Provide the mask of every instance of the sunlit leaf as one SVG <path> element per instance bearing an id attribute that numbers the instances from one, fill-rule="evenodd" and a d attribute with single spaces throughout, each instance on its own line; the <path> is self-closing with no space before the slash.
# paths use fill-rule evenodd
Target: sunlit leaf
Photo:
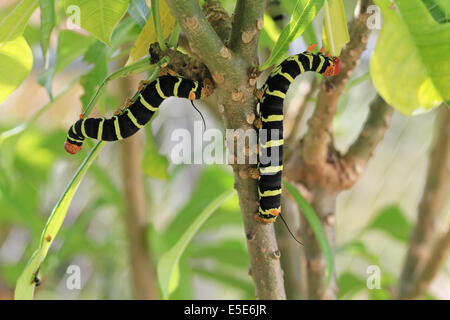
<path id="1" fill-rule="evenodd" d="M 175 272 L 178 267 L 178 263 L 181 256 L 189 243 L 205 221 L 212 215 L 217 208 L 229 198 L 234 195 L 235 191 L 233 190 L 229 190 L 221 195 L 209 204 L 187 228 L 185 232 L 180 237 L 177 243 L 158 260 L 157 271 L 158 280 L 164 299 L 168 299 L 170 292 L 170 288 L 172 291 L 177 287 L 173 279 L 176 274 Z"/>
<path id="2" fill-rule="evenodd" d="M 102 0 L 65 0 L 65 6 L 66 12 L 70 12 L 69 8 L 77 8 L 74 12 L 75 15 L 79 11 L 79 20 L 82 28 L 88 31 L 95 36 L 101 41 L 108 45 L 109 45 L 111 36 L 114 29 L 126 12 L 129 4 L 129 0 L 110 0 L 106 1 Z"/>
<path id="3" fill-rule="evenodd" d="M 384 16 L 385 20 L 378 39 L 377 44 L 371 58 L 370 70 L 373 82 L 380 95 L 391 105 L 399 111 L 408 115 L 421 113 L 439 106 L 442 101 L 450 101 L 450 23 L 440 24 L 433 18 L 422 1 L 418 0 L 411 0 L 405 1 L 395 0 L 394 5 L 388 0 L 376 0 Z"/>
<path id="4" fill-rule="evenodd" d="M 292 15 L 290 23 L 284 28 L 277 42 L 272 50 L 271 55 L 267 61 L 260 67 L 260 70 L 264 70 L 272 65 L 280 63 L 283 59 L 288 49 L 290 43 L 302 34 L 317 14 L 323 5 L 324 0 L 297 0 L 296 6 Z"/>
<path id="5" fill-rule="evenodd" d="M 133 47 L 128 60 L 127 65 L 135 61 L 148 54 L 150 44 L 156 42 L 157 38 L 154 26 L 153 15 L 151 15 L 141 32 Z M 174 26 L 175 18 L 171 15 L 170 10 L 166 5 L 165 1 L 160 1 L 160 19 L 163 23 L 162 24 L 162 33 L 164 38 L 168 37 L 170 33 Z"/>
<path id="6" fill-rule="evenodd" d="M 17 89 L 22 82 L 26 79 L 32 69 L 33 61 L 33 57 L 32 52 L 26 40 L 22 37 L 18 37 L 13 40 L 0 44 L 0 103 L 7 98 L 13 91 Z"/>
<path id="7" fill-rule="evenodd" d="M 6 17 L 0 22 L 0 47 L 4 43 L 14 39 L 19 36 L 21 36 L 27 23 L 33 12 L 37 9 L 40 0 L 22 0 L 12 11 L 8 13 Z"/>
<path id="8" fill-rule="evenodd" d="M 306 218 L 313 231 L 325 259 L 327 271 L 327 281 L 329 284 L 333 269 L 333 253 L 321 223 L 316 213 L 313 208 L 300 193 L 297 189 L 286 181 L 282 181 L 284 185 L 289 192 L 294 198 L 297 204 Z"/>
<path id="9" fill-rule="evenodd" d="M 280 35 L 280 31 L 277 25 L 273 19 L 268 15 L 264 13 L 264 25 L 260 35 L 259 44 L 261 46 L 268 47 L 266 48 L 271 48 L 274 46 Z"/>
<path id="10" fill-rule="evenodd" d="M 347 27 L 344 4 L 342 0 L 325 0 L 324 7 L 324 15 L 323 38 L 323 47 L 325 52 L 329 52 L 332 56 L 339 56 L 343 47 L 349 40 L 349 35 Z"/>

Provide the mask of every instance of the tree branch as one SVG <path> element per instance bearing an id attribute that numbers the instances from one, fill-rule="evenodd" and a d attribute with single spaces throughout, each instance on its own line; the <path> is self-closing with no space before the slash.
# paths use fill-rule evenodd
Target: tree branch
<path id="1" fill-rule="evenodd" d="M 231 34 L 231 19 L 226 10 L 222 6 L 220 2 L 216 0 L 206 0 L 204 5 L 202 9 L 208 21 L 216 32 L 224 44 L 227 45 Z"/>
<path id="2" fill-rule="evenodd" d="M 254 91 L 256 81 L 250 81 L 251 62 L 256 61 L 257 56 L 255 50 L 254 57 L 245 58 L 225 47 L 223 43 L 200 11 L 197 1 L 189 0 L 166 0 L 171 11 L 180 24 L 190 44 L 191 49 L 209 69 L 215 82 L 215 93 L 218 98 L 219 110 L 222 114 L 227 129 L 240 129 L 245 130 L 254 129 L 253 123 L 255 119 L 256 99 Z M 253 278 L 257 299 L 286 299 L 279 253 L 273 228 L 273 224 L 265 225 L 256 221 L 255 216 L 258 211 L 258 204 L 257 181 L 252 178 L 252 174 L 256 169 L 254 164 L 232 164 L 235 182 L 235 187 L 237 191 L 245 229 L 247 237 L 247 244 L 250 257 L 250 273 Z M 262 8 L 252 8 L 262 13 Z M 244 152 L 242 149 L 237 152 Z"/>
<path id="3" fill-rule="evenodd" d="M 171 11 L 172 15 L 176 18 L 185 34 L 190 44 L 191 49 L 211 71 L 213 78 L 217 83 L 223 83 L 225 78 L 232 80 L 238 81 L 243 72 L 248 72 L 244 62 L 241 58 L 233 57 L 233 53 L 226 47 L 212 27 L 208 22 L 202 12 L 197 1 L 191 0 L 166 0 L 167 4 Z"/>
<path id="4" fill-rule="evenodd" d="M 379 94 L 372 100 L 368 117 L 357 139 L 351 146 L 341 161 L 345 178 L 341 178 L 341 187 L 344 189 L 351 187 L 359 178 L 369 160 L 372 156 L 375 149 L 382 140 L 387 129 L 391 121 L 393 112 L 393 108 L 389 106 Z"/>
<path id="5" fill-rule="evenodd" d="M 450 252 L 450 227 L 445 234 L 441 236 L 439 240 L 435 243 L 429 259 L 425 265 L 423 270 L 414 283 L 413 287 L 405 298 L 412 299 L 419 299 L 423 297 L 427 292 L 430 285 L 432 281 L 438 273 L 444 263 Z"/>
<path id="6" fill-rule="evenodd" d="M 264 21 L 264 12 L 266 5 L 266 0 L 238 0 L 233 15 L 233 22 L 231 36 L 229 46 L 232 50 L 243 57 L 250 65 L 255 66 L 259 65 L 259 62 L 254 60 L 257 55 L 257 49 L 259 34 L 263 27 Z"/>
<path id="7" fill-rule="evenodd" d="M 368 17 L 367 7 L 374 2 L 370 0 L 360 0 L 355 13 L 355 17 L 349 25 L 350 41 L 344 48 L 340 57 L 342 65 L 340 74 L 331 78 L 324 78 L 321 84 L 315 110 L 308 122 L 309 126 L 308 131 L 300 142 L 300 148 L 295 148 L 285 167 L 286 171 L 285 177 L 294 182 L 301 184 L 307 188 L 310 198 L 310 202 L 321 222 L 331 246 L 334 250 L 335 237 L 334 232 L 335 210 L 336 198 L 339 192 L 350 186 L 342 157 L 334 148 L 333 141 L 332 124 L 337 108 L 339 98 L 343 94 L 346 85 L 360 59 L 361 54 L 365 50 L 369 32 L 366 22 Z M 336 297 L 337 291 L 336 278 L 333 272 L 331 283 L 327 290 L 325 260 L 314 234 L 305 217 L 301 214 L 301 231 L 307 263 L 308 299 L 332 299 Z M 366 143 L 363 137 L 369 132 L 376 134 L 372 139 L 369 150 L 373 150 L 384 134 L 388 121 L 384 121 L 393 113 L 388 106 L 375 99 L 372 105 L 370 114 L 361 135 L 348 158 L 354 155 L 362 156 L 360 143 Z"/>
<path id="8" fill-rule="evenodd" d="M 418 210 L 418 216 L 417 221 L 411 236 L 410 243 L 407 255 L 400 280 L 398 297 L 401 299 L 407 299 L 416 295 L 418 283 L 414 280 L 419 278 L 418 274 L 424 271 L 424 265 L 429 261 L 429 254 L 439 222 L 439 218 L 446 203 L 450 189 L 450 111 L 444 104 L 439 111 L 436 120 L 438 124 L 435 133 L 435 142 L 430 153 L 426 185 L 424 191 Z M 440 249 L 435 246 L 435 251 Z M 434 253 L 434 255 L 439 255 L 439 253 Z M 434 262 L 428 262 L 430 265 Z M 426 274 L 421 277 L 427 277 Z M 433 268 L 432 264 L 429 268 Z"/>
<path id="9" fill-rule="evenodd" d="M 330 78 L 324 78 L 321 85 L 315 111 L 308 122 L 309 129 L 305 136 L 303 149 L 304 159 L 305 163 L 313 166 L 317 164 L 325 163 L 328 156 L 329 147 L 332 143 L 332 124 L 333 118 L 336 112 L 339 98 L 345 90 L 346 83 L 351 76 L 355 67 L 359 62 L 361 54 L 365 50 L 368 38 L 369 30 L 366 23 L 368 18 L 367 7 L 374 2 L 371 0 L 361 0 L 359 3 L 355 12 L 355 17 L 349 25 L 350 41 L 342 51 L 340 58 L 342 66 L 340 72 L 337 76 Z"/>

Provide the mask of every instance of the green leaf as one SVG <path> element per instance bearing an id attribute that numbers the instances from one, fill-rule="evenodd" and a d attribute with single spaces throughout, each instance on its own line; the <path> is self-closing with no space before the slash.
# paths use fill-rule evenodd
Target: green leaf
<path id="1" fill-rule="evenodd" d="M 68 30 L 61 30 L 58 35 L 57 55 L 57 59 L 55 69 L 55 74 L 65 69 L 77 58 L 84 54 L 93 42 L 94 39 L 91 37 L 87 37 L 76 32 Z"/>
<path id="2" fill-rule="evenodd" d="M 297 0 L 296 6 L 292 15 L 290 23 L 284 28 L 275 46 L 272 50 L 270 58 L 258 69 L 263 70 L 273 65 L 280 63 L 287 51 L 290 43 L 302 34 L 317 14 L 323 5 L 324 0 Z"/>
<path id="3" fill-rule="evenodd" d="M 146 142 L 145 147 L 145 151 L 142 163 L 142 168 L 144 173 L 150 177 L 165 180 L 169 180 L 170 177 L 167 172 L 169 162 L 167 158 L 159 153 L 152 134 L 150 129 L 147 128 Z M 145 127 L 150 128 L 150 126 Z"/>
<path id="4" fill-rule="evenodd" d="M 197 217 L 181 236 L 176 244 L 160 258 L 157 267 L 157 272 L 158 280 L 164 299 L 168 299 L 170 294 L 177 286 L 175 275 L 175 272 L 178 267 L 179 260 L 187 246 L 202 225 L 214 212 L 223 203 L 232 196 L 234 195 L 235 191 L 233 190 L 229 190 L 221 195 L 209 204 Z"/>
<path id="5" fill-rule="evenodd" d="M 56 57 L 56 65 L 46 70 L 41 74 L 39 75 L 37 80 L 48 92 L 50 99 L 53 99 L 52 87 L 55 74 L 65 69 L 76 59 L 83 55 L 94 40 L 92 37 L 87 37 L 75 32 L 68 30 L 61 30 L 58 35 L 58 41 Z"/>
<path id="6" fill-rule="evenodd" d="M 109 45 L 111 36 L 114 29 L 126 12 L 129 4 L 129 0 L 65 0 L 65 6 L 66 12 L 70 12 L 69 8 L 78 8 L 79 15 L 81 27 L 95 36 L 101 41 L 108 45 Z"/>
<path id="7" fill-rule="evenodd" d="M 249 258 L 244 239 L 242 241 L 234 239 L 230 239 L 232 240 L 227 240 L 216 243 L 196 244 L 190 251 L 191 257 L 203 259 L 213 259 L 222 265 L 229 265 L 235 267 L 247 268 L 249 262 Z"/>
<path id="8" fill-rule="evenodd" d="M 421 0 L 394 0 L 395 6 L 388 0 L 376 0 L 383 13 L 385 20 L 371 59 L 370 70 L 373 82 L 380 95 L 391 105 L 399 111 L 405 114 L 412 115 L 428 111 L 440 105 L 441 102 L 450 100 L 450 23 L 440 24 L 436 22 Z"/>
<path id="9" fill-rule="evenodd" d="M 367 260 L 371 263 L 376 265 L 380 265 L 380 262 L 377 256 L 369 252 L 367 248 L 364 243 L 357 241 L 353 241 L 337 249 L 337 253 L 341 253 L 344 252 L 349 253 L 355 256 L 359 256 L 366 259 Z"/>
<path id="10" fill-rule="evenodd" d="M 41 19 L 40 29 L 41 33 L 41 46 L 44 59 L 47 69 L 47 53 L 49 45 L 51 33 L 55 25 L 55 20 L 56 22 L 55 15 L 56 17 L 55 9 L 55 5 L 54 0 L 39 0 L 40 3 Z"/>
<path id="11" fill-rule="evenodd" d="M 12 40 L 22 35 L 26 25 L 29 19 L 33 12 L 37 9 L 39 0 L 22 0 L 0 23 L 0 44 Z"/>
<path id="12" fill-rule="evenodd" d="M 297 189 L 286 181 L 282 181 L 284 185 L 289 192 L 294 198 L 299 207 L 306 218 L 312 229 L 325 259 L 327 271 L 327 281 L 329 284 L 333 270 L 333 253 L 327 238 L 324 230 L 318 217 L 316 213 L 312 207 L 300 193 Z"/>
<path id="13" fill-rule="evenodd" d="M 150 12 L 145 0 L 131 0 L 130 5 L 128 9 L 128 12 L 133 19 L 135 20 L 138 25 L 142 28 L 144 27 L 149 17 L 150 13 Z"/>
<path id="14" fill-rule="evenodd" d="M 447 0 L 422 0 L 433 17 L 438 23 L 449 23 L 450 21 L 450 2 Z"/>
<path id="15" fill-rule="evenodd" d="M 309 24 L 302 36 L 306 44 L 310 45 L 318 42 L 317 39 L 313 24 Z"/>
<path id="16" fill-rule="evenodd" d="M 199 212 L 203 211 L 208 204 L 223 193 L 233 188 L 233 175 L 222 167 L 220 166 L 210 165 L 203 172 L 192 195 L 189 200 L 177 214 L 176 218 L 172 222 L 165 232 L 165 242 L 172 246 L 178 239 L 178 235 L 182 233 L 186 228 L 186 226 L 198 216 Z M 217 214 L 212 217 L 212 219 L 217 218 Z M 237 212 L 239 219 L 241 219 L 239 212 Z"/>
<path id="17" fill-rule="evenodd" d="M 104 79 L 108 76 L 108 52 L 107 48 L 105 44 L 99 41 L 95 41 L 89 48 L 82 60 L 95 66 L 91 70 L 81 77 L 80 82 L 84 90 L 84 94 L 81 96 L 81 100 L 83 108 L 83 110 L 86 110 L 87 106 L 91 100 L 94 95 L 96 94 L 99 87 L 102 83 Z"/>
<path id="18" fill-rule="evenodd" d="M 394 238 L 403 242 L 406 242 L 408 239 L 409 233 L 411 229 L 411 224 L 406 218 L 403 212 L 397 205 L 393 205 L 383 209 L 376 214 L 376 216 L 366 229 L 369 230 L 379 230 L 384 232 L 388 234 Z"/>
<path id="19" fill-rule="evenodd" d="M 250 277 L 243 278 L 238 276 L 234 270 L 228 270 L 228 268 L 224 268 L 219 266 L 213 270 L 215 271 L 211 271 L 205 268 L 199 267 L 194 267 L 193 271 L 199 275 L 204 277 L 209 278 L 229 287 L 236 288 L 244 291 L 247 296 L 253 297 L 254 293 L 254 289 L 253 285 L 248 278 Z"/>
<path id="20" fill-rule="evenodd" d="M 33 57 L 32 52 L 26 40 L 22 37 L 18 37 L 13 40 L 0 44 L 0 102 L 6 99 L 13 91 L 17 89 L 22 82 L 26 79 L 32 69 L 33 61 Z"/>
<path id="21" fill-rule="evenodd" d="M 26 300 L 33 299 L 35 284 L 33 281 L 34 275 L 38 273 L 39 269 L 47 254 L 49 248 L 56 236 L 63 222 L 69 206 L 75 193 L 87 171 L 96 158 L 103 146 L 105 142 L 98 142 L 90 152 L 81 165 L 69 183 L 61 197 L 54 208 L 45 226 L 41 236 L 39 248 L 33 254 L 24 270 L 18 280 L 15 291 L 15 300 Z"/>
<path id="22" fill-rule="evenodd" d="M 349 35 L 347 27 L 347 22 L 345 14 L 345 9 L 342 0 L 325 0 L 324 9 L 323 43 L 323 47 L 325 52 L 329 52 L 332 56 L 339 56 L 343 47 L 349 40 Z"/>
<path id="23" fill-rule="evenodd" d="M 338 281 L 338 285 L 339 291 L 338 290 L 339 298 L 344 298 L 348 299 L 350 298 L 355 294 L 362 290 L 366 289 L 366 281 L 357 276 L 352 273 L 348 272 L 343 272 L 339 277 Z"/>
<path id="24" fill-rule="evenodd" d="M 273 47 L 280 36 L 280 31 L 277 25 L 273 19 L 268 15 L 264 13 L 264 25 L 261 34 L 259 42 L 259 44 L 266 47 L 271 48 Z"/>

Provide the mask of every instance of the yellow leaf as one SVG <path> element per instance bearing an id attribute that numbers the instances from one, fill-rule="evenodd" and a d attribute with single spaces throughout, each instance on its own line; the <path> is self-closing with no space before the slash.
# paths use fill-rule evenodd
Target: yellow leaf
<path id="1" fill-rule="evenodd" d="M 0 44 L 0 102 L 6 99 L 13 91 L 17 89 L 22 82 L 26 79 L 32 69 L 33 61 L 33 57 L 31 49 L 25 39 L 21 35 L 13 40 L 6 42 Z"/>
<path id="2" fill-rule="evenodd" d="M 127 62 L 127 65 L 136 61 L 147 54 L 149 49 L 149 45 L 157 41 L 156 33 L 154 27 L 153 14 L 147 21 L 139 36 L 134 45 Z M 160 17 L 162 28 L 164 38 L 168 37 L 174 26 L 175 18 L 171 14 L 169 9 L 164 1 L 160 1 Z"/>
<path id="3" fill-rule="evenodd" d="M 323 38 L 323 48 L 333 56 L 339 56 L 343 47 L 349 40 L 349 36 L 348 32 L 344 6 L 342 0 L 326 0 L 324 6 L 324 15 Z"/>

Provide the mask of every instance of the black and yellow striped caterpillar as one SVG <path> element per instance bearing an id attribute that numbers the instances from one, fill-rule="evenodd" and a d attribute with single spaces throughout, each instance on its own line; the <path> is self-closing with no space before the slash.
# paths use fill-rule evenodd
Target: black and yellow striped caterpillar
<path id="1" fill-rule="evenodd" d="M 308 71 L 316 72 L 323 75 L 332 76 L 338 74 L 340 70 L 340 62 L 339 58 L 323 54 L 323 48 L 318 54 L 312 53 L 315 44 L 308 47 L 307 51 L 289 57 L 273 70 L 259 94 L 261 127 L 259 138 L 259 154 L 260 160 L 258 161 L 259 175 L 258 181 L 259 205 L 258 220 L 264 223 L 269 223 L 274 222 L 277 217 L 281 212 L 281 187 L 283 164 L 283 102 L 290 85 L 298 75 Z M 277 155 L 275 163 L 272 161 L 263 162 L 262 155 L 265 155 L 266 159 L 271 159 L 272 154 Z M 264 131 L 264 135 L 260 134 Z"/>
<path id="2" fill-rule="evenodd" d="M 131 136 L 148 123 L 162 102 L 167 98 L 172 96 L 186 98 L 192 100 L 203 98 L 208 95 L 208 89 L 200 83 L 196 81 L 190 80 L 177 76 L 164 75 L 150 83 L 143 83 L 136 94 L 120 112 L 111 118 L 82 118 L 70 127 L 67 138 L 65 142 L 65 150 L 69 153 L 74 154 L 81 150 L 84 139 L 88 137 L 105 141 L 112 141 L 121 140 Z"/>
<path id="3" fill-rule="evenodd" d="M 311 71 L 329 76 L 336 75 L 340 69 L 340 62 L 339 58 L 323 54 L 322 50 L 317 54 L 311 53 L 315 45 L 311 45 L 305 52 L 289 57 L 273 70 L 262 89 L 259 97 L 261 123 L 259 142 L 259 156 L 258 167 L 259 171 L 258 190 L 260 203 L 257 217 L 260 222 L 267 223 L 273 222 L 281 212 L 281 192 L 283 149 L 283 104 L 286 93 L 290 85 L 297 76 L 307 71 Z M 111 118 L 82 118 L 70 127 L 65 144 L 65 150 L 69 153 L 74 154 L 81 150 L 84 139 L 88 137 L 105 141 L 115 141 L 129 137 L 135 133 L 147 123 L 164 100 L 172 96 L 186 98 L 192 100 L 204 98 L 211 93 L 209 85 L 177 76 L 165 75 L 150 83 L 146 83 L 140 87 L 138 91 L 128 104 L 117 114 Z M 263 153 L 270 159 L 272 154 L 278 154 L 277 163 L 261 162 Z M 261 134 L 262 130 L 266 132 L 265 139 Z"/>

